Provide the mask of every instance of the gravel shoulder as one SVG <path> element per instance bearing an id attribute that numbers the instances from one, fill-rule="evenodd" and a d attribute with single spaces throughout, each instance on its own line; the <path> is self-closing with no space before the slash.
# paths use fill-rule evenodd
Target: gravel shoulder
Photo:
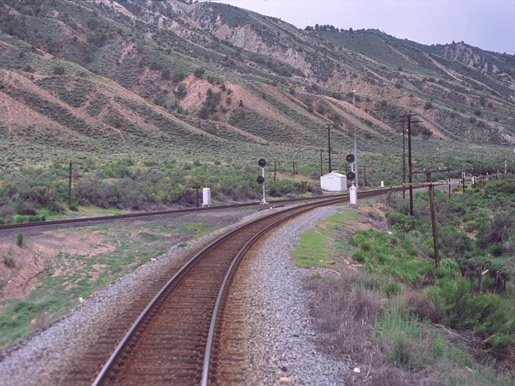
<path id="1" fill-rule="evenodd" d="M 317 335 L 311 323 L 307 306 L 308 294 L 302 288 L 302 281 L 316 271 L 297 268 L 289 256 L 301 234 L 313 227 L 320 221 L 336 213 L 336 207 L 325 207 L 310 212 L 289 222 L 260 242 L 250 255 L 242 262 L 234 279 L 234 286 L 229 297 L 224 315 L 226 327 L 230 327 L 228 335 L 222 336 L 223 358 L 218 363 L 220 368 L 218 377 L 227 381 L 227 373 L 236 373 L 240 376 L 227 383 L 235 384 L 273 384 L 292 383 L 298 385 L 343 385 L 343 374 L 349 370 L 343 362 L 334 359 L 317 350 L 315 339 Z"/>

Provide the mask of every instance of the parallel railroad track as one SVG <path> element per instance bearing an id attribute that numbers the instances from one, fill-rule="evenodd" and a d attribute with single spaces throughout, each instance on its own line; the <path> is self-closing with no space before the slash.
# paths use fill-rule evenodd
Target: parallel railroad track
<path id="1" fill-rule="evenodd" d="M 223 312 L 224 297 L 233 275 L 240 260 L 255 242 L 269 230 L 294 217 L 317 207 L 348 201 L 348 194 L 319 202 L 302 205 L 269 215 L 235 229 L 216 240 L 194 256 L 189 262 L 167 281 L 166 274 L 157 282 L 165 284 L 121 339 L 120 331 L 107 332 L 102 354 L 96 357 L 106 357 L 105 352 L 111 342 L 111 350 L 118 344 L 94 380 L 92 385 L 117 384 L 130 385 L 153 384 L 199 384 L 206 385 L 214 382 L 213 377 L 216 373 L 212 365 L 216 362 L 220 316 Z M 393 189 L 359 193 L 358 198 L 364 198 L 386 193 Z M 77 377 L 90 371 L 77 369 Z M 128 319 L 135 320 L 134 315 L 127 315 Z M 148 294 L 143 294 L 141 298 L 149 298 Z M 219 383 L 224 380 L 214 380 Z"/>
<path id="2" fill-rule="evenodd" d="M 258 207 L 262 204 L 255 202 L 239 204 L 222 205 L 207 207 L 178 209 L 159 211 L 131 213 L 127 214 L 89 217 L 73 218 L 58 220 L 9 224 L 0 225 L 0 231 L 14 229 L 42 227 L 54 226 L 68 224 L 76 224 L 106 222 L 111 222 L 115 220 L 131 219 L 156 216 L 180 214 L 185 213 L 197 213 L 205 211 L 221 210 L 237 208 L 254 207 Z M 332 198 L 343 198 L 348 197 L 348 194 L 333 194 L 333 195 L 306 197 L 290 199 L 284 199 L 270 202 L 268 206 L 281 206 L 288 203 L 311 201 L 322 200 L 326 200 Z M 379 194 L 402 190 L 402 188 L 389 188 L 385 189 L 366 191 L 359 194 L 366 194 L 370 193 Z M 427 184 L 419 184 L 413 186 L 417 188 L 427 186 Z"/>
<path id="3" fill-rule="evenodd" d="M 132 219 L 137 218 L 188 213 L 238 208 L 253 207 L 259 207 L 261 204 L 257 202 L 252 202 L 248 203 L 212 206 L 208 207 L 176 209 L 160 211 L 143 212 L 115 215 L 89 217 L 73 218 L 58 220 L 9 224 L 0 225 L 0 231 L 4 230 L 58 225 L 69 224 L 94 223 L 99 222 L 110 222 L 115 220 Z M 346 195 L 337 194 L 330 196 L 319 196 L 279 200 L 270 202 L 268 206 L 275 206 L 282 205 L 286 203 L 300 202 L 305 201 L 320 200 L 337 197 L 343 197 Z"/>

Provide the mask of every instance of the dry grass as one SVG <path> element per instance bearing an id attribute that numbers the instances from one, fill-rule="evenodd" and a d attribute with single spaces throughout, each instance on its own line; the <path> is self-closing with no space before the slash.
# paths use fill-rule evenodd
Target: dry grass
<path id="1" fill-rule="evenodd" d="M 312 278 L 305 281 L 305 287 L 310 293 L 310 310 L 316 327 L 320 333 L 320 346 L 323 351 L 337 355 L 349 364 L 350 371 L 345 376 L 345 384 L 350 385 L 438 385 L 442 382 L 436 375 L 426 371 L 408 371 L 392 365 L 388 358 L 388 354 L 391 350 L 390 344 L 386 341 L 372 339 L 375 317 L 381 314 L 388 299 L 382 293 L 364 288 L 358 284 L 366 284 L 370 279 L 366 274 L 350 270 L 345 270 L 339 279 Z M 410 294 L 406 299 L 406 303 L 414 306 L 414 310 L 423 302 Z M 354 367 L 359 367 L 362 372 L 358 373 L 353 372 Z"/>
<path id="2" fill-rule="evenodd" d="M 442 314 L 438 307 L 425 296 L 421 294 L 410 289 L 407 289 L 397 296 L 403 310 L 407 312 L 412 313 L 418 316 L 422 320 L 427 319 L 434 323 L 438 323 L 442 319 Z"/>

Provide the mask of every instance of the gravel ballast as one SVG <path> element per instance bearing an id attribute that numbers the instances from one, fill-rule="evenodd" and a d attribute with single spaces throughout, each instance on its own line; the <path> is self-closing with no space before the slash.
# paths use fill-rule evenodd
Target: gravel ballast
<path id="1" fill-rule="evenodd" d="M 343 362 L 337 361 L 318 351 L 315 344 L 316 333 L 311 324 L 307 304 L 307 294 L 302 288 L 302 281 L 315 271 L 297 268 L 290 257 L 291 253 L 301 234 L 314 226 L 321 220 L 336 213 L 336 207 L 325 207 L 310 212 L 289 222 L 273 233 L 259 244 L 253 256 L 242 263 L 234 279 L 236 287 L 229 297 L 225 317 L 232 318 L 240 312 L 239 318 L 230 334 L 237 332 L 239 344 L 226 356 L 230 358 L 236 356 L 238 351 L 242 357 L 238 362 L 238 371 L 246 378 L 236 383 L 249 384 L 270 384 L 287 383 L 313 385 L 343 385 L 343 374 L 349 370 Z M 234 367 L 234 363 L 227 364 L 222 360 L 220 364 Z M 235 340 L 234 335 L 226 339 Z"/>
<path id="2" fill-rule="evenodd" d="M 302 281 L 310 272 L 294 266 L 290 258 L 290 253 L 301 234 L 317 224 L 320 220 L 337 212 L 334 206 L 312 211 L 284 225 L 260 243 L 254 257 L 243 264 L 241 272 L 246 277 L 242 284 L 245 291 L 238 291 L 238 302 L 244 305 L 247 321 L 244 333 L 248 338 L 239 350 L 242 355 L 241 366 L 247 376 L 244 384 L 272 384 L 291 381 L 295 384 L 343 384 L 342 374 L 348 370 L 342 362 L 335 361 L 316 350 L 314 341 L 315 333 L 310 323 L 307 306 L 307 295 L 302 289 Z M 28 337 L 4 352 L 0 362 L 0 372 L 3 385 L 55 385 L 61 383 L 74 360 L 81 355 L 84 345 L 92 341 L 91 337 L 100 335 L 106 326 L 121 314 L 145 283 L 152 280 L 155 272 L 174 264 L 181 267 L 189 253 L 229 228 L 225 228 L 183 248 L 173 247 L 165 254 L 99 291 L 50 326 Z M 243 221 L 268 214 L 268 210 L 247 217 Z"/>

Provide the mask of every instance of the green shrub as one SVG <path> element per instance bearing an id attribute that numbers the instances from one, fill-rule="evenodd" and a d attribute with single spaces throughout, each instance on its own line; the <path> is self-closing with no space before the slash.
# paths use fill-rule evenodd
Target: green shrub
<path id="1" fill-rule="evenodd" d="M 490 246 L 488 249 L 488 254 L 489 252 L 492 256 L 499 257 L 503 254 L 505 249 L 503 245 L 493 245 L 495 246 Z"/>
<path id="2" fill-rule="evenodd" d="M 454 281 L 445 279 L 440 282 L 440 286 L 436 286 L 427 291 L 428 297 L 443 311 L 445 322 L 450 326 L 457 329 L 466 329 L 471 330 L 484 339 L 490 340 L 491 337 L 496 336 L 491 343 L 496 342 L 507 342 L 513 333 L 515 328 L 510 316 L 511 310 L 507 309 L 502 303 L 500 295 L 494 294 L 485 294 L 473 295 L 472 281 L 457 275 Z"/>
<path id="3" fill-rule="evenodd" d="M 510 212 L 502 212 L 495 215 L 493 220 L 483 226 L 480 231 L 477 237 L 477 243 L 480 248 L 485 248 L 491 245 L 495 245 L 500 244 L 508 240 L 509 238 L 515 230 L 515 210 L 511 210 Z"/>
<path id="4" fill-rule="evenodd" d="M 10 268 L 14 268 L 15 266 L 15 262 L 13 257 L 9 255 L 4 255 L 3 257 L 3 261 L 6 266 Z"/>
<path id="5" fill-rule="evenodd" d="M 196 68 L 194 72 L 194 76 L 198 78 L 202 78 L 203 74 L 204 76 L 205 70 L 202 68 Z"/>
<path id="6" fill-rule="evenodd" d="M 65 69 L 64 66 L 55 66 L 53 69 L 53 74 L 56 75 L 63 75 L 65 73 Z"/>
<path id="7" fill-rule="evenodd" d="M 396 211 L 394 212 L 388 212 L 386 215 L 387 223 L 391 226 L 396 230 L 403 232 L 408 232 L 415 229 L 416 219 L 412 217 Z"/>
<path id="8" fill-rule="evenodd" d="M 17 233 L 16 241 L 16 245 L 21 248 L 22 246 L 23 248 L 24 242 L 24 238 L 22 233 Z"/>
<path id="9" fill-rule="evenodd" d="M 391 297 L 394 295 L 395 295 L 400 292 L 401 288 L 400 284 L 394 281 L 390 281 L 385 287 L 384 290 L 385 294 L 389 297 Z"/>

